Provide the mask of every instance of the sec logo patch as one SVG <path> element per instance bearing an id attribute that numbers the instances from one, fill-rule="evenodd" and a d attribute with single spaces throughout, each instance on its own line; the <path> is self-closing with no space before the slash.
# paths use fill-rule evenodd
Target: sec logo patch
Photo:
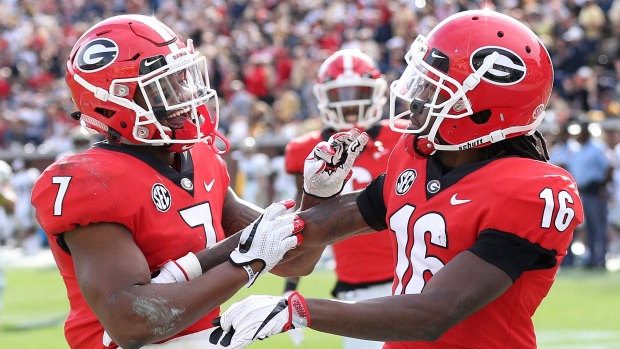
<path id="1" fill-rule="evenodd" d="M 168 211 L 171 206 L 171 195 L 168 189 L 164 185 L 160 183 L 155 183 L 152 188 L 152 199 L 155 206 L 160 212 L 164 212 Z"/>
<path id="2" fill-rule="evenodd" d="M 412 186 L 414 182 L 417 177 L 417 172 L 413 169 L 407 169 L 402 172 L 399 176 L 396 182 L 396 186 L 395 190 L 397 195 L 401 196 L 408 192 L 408 191 Z"/>

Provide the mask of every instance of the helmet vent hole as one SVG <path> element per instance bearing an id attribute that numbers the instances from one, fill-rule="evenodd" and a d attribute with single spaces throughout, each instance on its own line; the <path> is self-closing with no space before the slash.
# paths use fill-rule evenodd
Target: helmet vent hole
<path id="1" fill-rule="evenodd" d="M 487 109 L 474 113 L 470 116 L 471 119 L 474 123 L 479 125 L 487 123 L 491 116 L 491 110 Z"/>
<path id="2" fill-rule="evenodd" d="M 526 46 L 525 50 L 527 53 L 531 53 L 532 51 L 530 47 L 531 46 Z"/>
<path id="3" fill-rule="evenodd" d="M 473 18 L 472 16 L 472 20 L 477 20 L 480 18 L 478 16 L 474 16 Z"/>
<path id="4" fill-rule="evenodd" d="M 498 31 L 497 34 L 498 37 L 501 38 L 505 35 L 504 34 L 503 31 Z"/>
<path id="5" fill-rule="evenodd" d="M 98 107 L 94 109 L 96 110 L 95 111 L 101 115 L 107 118 L 111 118 L 116 112 L 112 110 L 111 110 Z"/>

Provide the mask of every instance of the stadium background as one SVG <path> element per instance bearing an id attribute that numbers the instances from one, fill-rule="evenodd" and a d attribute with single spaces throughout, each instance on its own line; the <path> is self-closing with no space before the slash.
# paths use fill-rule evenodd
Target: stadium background
<path id="1" fill-rule="evenodd" d="M 73 151 L 82 139 L 92 142 L 98 139 L 86 136 L 69 116 L 75 109 L 64 82 L 64 65 L 71 47 L 84 31 L 99 20 L 116 14 L 135 13 L 156 16 L 184 38 L 191 38 L 198 50 L 208 57 L 210 82 L 218 91 L 220 99 L 220 131 L 228 136 L 236 151 L 225 155 L 234 185 L 241 193 L 248 178 L 238 175 L 237 166 L 245 154 L 264 154 L 270 159 L 279 155 L 290 138 L 320 127 L 312 86 L 320 63 L 338 48 L 358 48 L 375 59 L 389 82 L 399 77 L 405 67 L 403 56 L 417 35 L 426 33 L 439 21 L 458 11 L 486 7 L 508 14 L 530 26 L 547 45 L 555 67 L 554 91 L 541 129 L 552 144 L 559 125 L 570 120 L 585 119 L 595 122 L 594 133 L 612 148 L 620 141 L 619 76 L 620 0 L 507 0 L 489 1 L 451 0 L 143 0 L 0 0 L 0 159 L 14 164 L 16 160 L 24 160 L 27 166 L 42 170 L 62 154 Z M 547 348 L 620 348 L 620 337 L 615 326 L 620 318 L 600 326 L 592 320 L 620 313 L 616 299 L 620 286 L 617 271 L 611 276 L 574 271 L 561 274 L 557 293 L 565 297 L 540 311 L 556 313 L 555 322 L 542 328 L 554 331 L 554 336 L 567 338 L 579 328 L 591 329 L 585 340 L 564 340 L 566 345 L 546 344 Z M 0 342 L 16 334 L 18 342 L 4 342 L 3 348 L 37 348 L 42 346 L 24 340 L 28 337 L 47 336 L 38 332 L 22 332 L 21 325 L 47 319 L 44 306 L 38 307 L 34 296 L 44 299 L 53 293 L 28 278 L 30 272 L 41 278 L 39 266 L 14 267 L 9 263 L 9 280 L 2 319 Z M 602 309 L 585 302 L 577 306 L 571 303 L 579 296 L 600 298 Z M 256 200 L 265 206 L 276 193 L 270 180 L 267 192 Z M 61 335 L 61 326 L 57 322 L 52 329 L 55 336 Z M 60 281 L 53 272 L 46 279 L 52 284 Z M 14 258 L 11 263 L 29 262 L 29 258 Z M 61 303 L 55 311 L 62 316 L 65 304 Z M 582 310 L 574 315 L 571 309 Z"/>

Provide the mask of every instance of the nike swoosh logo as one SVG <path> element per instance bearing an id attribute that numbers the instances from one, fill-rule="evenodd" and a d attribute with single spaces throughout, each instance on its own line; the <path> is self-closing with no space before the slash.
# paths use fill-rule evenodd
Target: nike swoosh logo
<path id="1" fill-rule="evenodd" d="M 453 205 L 458 205 L 467 203 L 471 201 L 472 200 L 466 199 L 457 199 L 457 194 L 455 194 L 451 197 L 450 202 L 450 204 Z"/>
<path id="2" fill-rule="evenodd" d="M 437 54 L 434 50 L 433 52 L 432 50 L 431 55 L 434 58 L 439 58 L 443 59 L 446 57 Z"/>
<path id="3" fill-rule="evenodd" d="M 204 183 L 204 186 L 207 192 L 210 192 L 214 184 L 215 180 L 214 178 L 208 185 L 206 182 L 202 182 Z"/>
<path id="4" fill-rule="evenodd" d="M 162 58 L 157 58 L 157 59 L 150 61 L 145 61 L 144 64 L 147 68 L 148 67 L 157 62 Z"/>
<path id="5" fill-rule="evenodd" d="M 258 328 L 252 338 L 252 339 L 256 339 L 260 332 L 267 323 L 281 312 L 287 308 L 288 303 L 286 299 L 281 299 L 275 306 L 265 319 Z M 283 330 L 288 330 L 288 327 Z M 285 328 L 287 324 L 285 324 Z"/>

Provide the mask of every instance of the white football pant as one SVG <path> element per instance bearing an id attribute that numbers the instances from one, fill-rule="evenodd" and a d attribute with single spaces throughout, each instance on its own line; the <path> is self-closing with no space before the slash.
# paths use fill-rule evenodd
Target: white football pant
<path id="1" fill-rule="evenodd" d="M 389 296 L 391 295 L 392 287 L 392 282 L 371 286 L 367 288 L 362 288 L 350 291 L 337 293 L 337 299 L 348 301 L 360 301 L 375 298 Z M 343 349 L 382 349 L 384 342 L 369 341 L 353 338 L 343 337 Z"/>

